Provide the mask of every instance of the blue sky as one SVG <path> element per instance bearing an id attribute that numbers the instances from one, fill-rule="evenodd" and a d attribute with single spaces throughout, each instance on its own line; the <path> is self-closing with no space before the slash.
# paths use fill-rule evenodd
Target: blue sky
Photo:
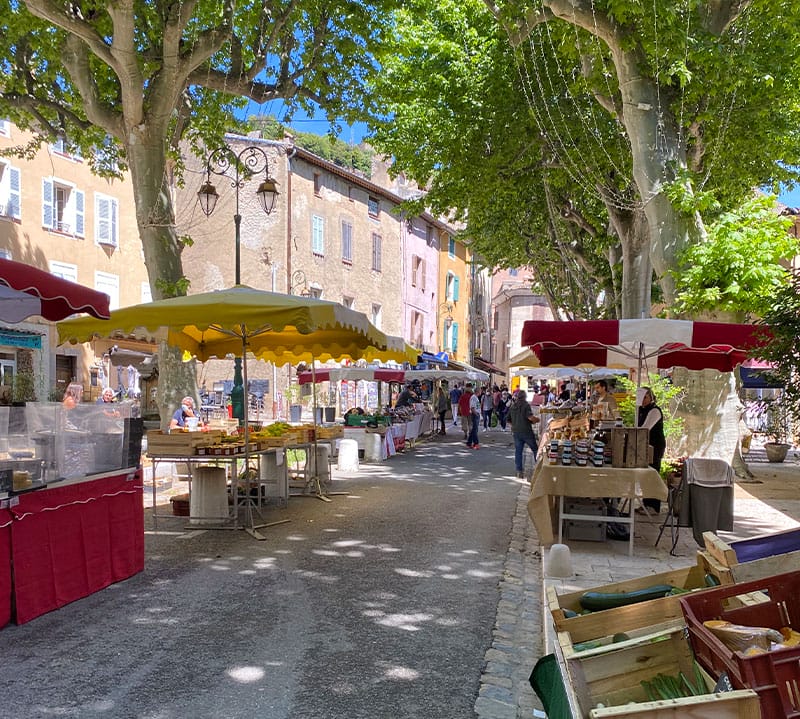
<path id="1" fill-rule="evenodd" d="M 329 124 L 321 110 L 311 117 L 298 110 L 290 123 L 285 123 L 297 131 L 323 135 L 327 135 L 329 131 Z M 258 105 L 251 102 L 243 113 L 244 117 L 252 115 L 273 115 L 283 123 L 284 106 L 282 101 L 277 100 L 263 105 Z M 342 130 L 337 137 L 346 142 L 356 144 L 360 143 L 367 131 L 366 123 L 357 123 L 350 125 L 342 121 Z"/>
<path id="2" fill-rule="evenodd" d="M 327 135 L 329 131 L 329 124 L 322 112 L 318 112 L 311 118 L 304 113 L 297 112 L 289 125 L 297 131 L 312 133 L 320 135 Z M 366 123 L 357 123 L 352 126 L 342 122 L 342 132 L 338 135 L 341 140 L 354 144 L 360 143 L 367 131 Z M 283 112 L 283 103 L 277 100 L 262 106 L 251 102 L 245 112 L 245 116 L 262 114 L 273 115 L 281 119 Z M 787 206 L 795 208 L 800 207 L 800 185 L 793 190 L 781 192 L 778 198 L 780 202 Z"/>

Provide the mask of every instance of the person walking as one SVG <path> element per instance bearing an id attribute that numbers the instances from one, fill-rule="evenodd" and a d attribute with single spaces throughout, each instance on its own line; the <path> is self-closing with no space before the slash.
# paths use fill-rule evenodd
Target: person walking
<path id="1" fill-rule="evenodd" d="M 453 387 L 450 391 L 450 399 L 453 421 L 453 426 L 457 425 L 459 410 L 459 403 L 462 393 L 462 389 L 455 383 Z"/>
<path id="2" fill-rule="evenodd" d="M 483 426 L 484 430 L 488 430 L 491 426 L 491 420 L 494 409 L 494 402 L 493 393 L 488 386 L 483 389 L 481 397 L 481 409 L 483 420 Z"/>
<path id="3" fill-rule="evenodd" d="M 509 414 L 515 449 L 515 461 L 516 475 L 519 479 L 524 477 L 523 455 L 525 445 L 530 448 L 535 459 L 538 452 L 538 442 L 532 426 L 540 422 L 539 417 L 534 416 L 531 406 L 527 400 L 527 396 L 525 390 L 520 390 L 510 407 Z"/>
<path id="4" fill-rule="evenodd" d="M 464 434 L 464 439 L 467 440 L 471 429 L 470 402 L 473 395 L 471 383 L 467 383 L 464 390 L 461 395 L 457 407 L 461 423 L 461 427 Z"/>
<path id="5" fill-rule="evenodd" d="M 435 410 L 439 420 L 439 426 L 438 433 L 442 435 L 446 435 L 446 421 L 445 416 L 447 411 L 450 407 L 449 392 L 443 387 L 439 387 L 436 392 L 435 405 Z"/>
<path id="6" fill-rule="evenodd" d="M 507 425 L 508 414 L 512 401 L 512 399 L 507 389 L 508 388 L 501 388 L 500 399 L 497 409 L 498 421 L 502 431 L 506 431 Z"/>
<path id="7" fill-rule="evenodd" d="M 480 448 L 478 436 L 478 431 L 481 414 L 481 400 L 477 394 L 471 394 L 469 398 L 470 431 L 467 440 L 467 447 L 478 450 Z"/>
<path id="8" fill-rule="evenodd" d="M 653 459 L 649 466 L 660 472 L 662 459 L 666 448 L 666 441 L 664 429 L 663 414 L 656 402 L 655 395 L 650 387 L 645 387 L 638 413 L 638 427 L 649 429 L 648 443 L 653 447 Z M 642 502 L 645 508 L 659 514 L 661 507 L 661 501 L 653 498 L 645 498 Z"/>

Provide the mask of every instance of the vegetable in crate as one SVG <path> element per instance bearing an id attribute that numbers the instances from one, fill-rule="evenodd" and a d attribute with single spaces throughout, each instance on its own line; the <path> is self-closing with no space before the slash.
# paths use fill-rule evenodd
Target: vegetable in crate
<path id="1" fill-rule="evenodd" d="M 629 592 L 608 593 L 598 592 L 586 592 L 578 599 L 582 608 L 594 611 L 600 611 L 665 597 L 673 591 L 674 586 L 661 584 Z"/>

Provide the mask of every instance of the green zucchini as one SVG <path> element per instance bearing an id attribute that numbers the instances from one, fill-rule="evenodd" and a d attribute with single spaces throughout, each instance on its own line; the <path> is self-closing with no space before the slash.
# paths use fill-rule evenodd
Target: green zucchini
<path id="1" fill-rule="evenodd" d="M 583 608 L 593 611 L 599 611 L 664 597 L 670 593 L 675 587 L 669 585 L 660 584 L 638 590 L 627 592 L 613 593 L 593 592 L 585 592 L 578 601 Z"/>

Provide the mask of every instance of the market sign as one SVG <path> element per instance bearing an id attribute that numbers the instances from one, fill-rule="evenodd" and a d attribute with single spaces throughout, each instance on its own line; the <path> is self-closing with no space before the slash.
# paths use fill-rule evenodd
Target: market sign
<path id="1" fill-rule="evenodd" d="M 0 345 L 33 349 L 42 349 L 42 339 L 41 335 L 22 333 L 4 330 L 0 330 Z"/>

